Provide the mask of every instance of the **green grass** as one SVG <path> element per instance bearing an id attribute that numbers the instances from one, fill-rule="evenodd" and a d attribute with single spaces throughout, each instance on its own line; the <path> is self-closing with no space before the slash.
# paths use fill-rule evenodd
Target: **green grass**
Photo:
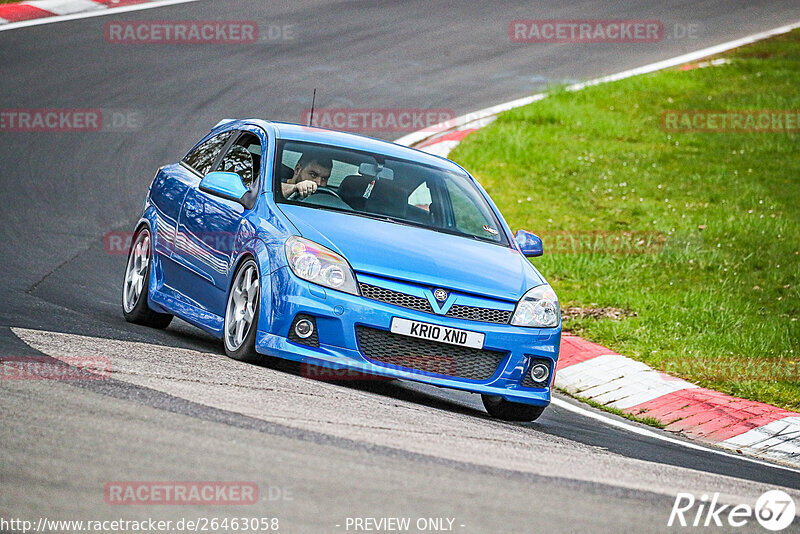
<path id="1" fill-rule="evenodd" d="M 723 392 L 796 410 L 800 409 L 800 147 L 800 134 L 780 133 L 668 133 L 659 128 L 660 115 L 663 110 L 722 109 L 800 109 L 800 32 L 796 31 L 725 54 L 729 64 L 693 70 L 672 69 L 573 92 L 558 90 L 542 101 L 504 113 L 493 124 L 469 136 L 450 156 L 471 171 L 487 189 L 513 228 L 525 228 L 543 235 L 546 255 L 533 261 L 558 292 L 562 306 L 610 307 L 633 311 L 636 315 L 616 320 L 587 317 L 565 320 L 565 328 L 664 371 Z M 569 234 L 592 232 L 615 235 L 625 232 L 663 236 L 663 242 L 640 253 L 605 253 L 610 245 L 595 242 L 578 253 L 547 254 L 548 244 Z"/>

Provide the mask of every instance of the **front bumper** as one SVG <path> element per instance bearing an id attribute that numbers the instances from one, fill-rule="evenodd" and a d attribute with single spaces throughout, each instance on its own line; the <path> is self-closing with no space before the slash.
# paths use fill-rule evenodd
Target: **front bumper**
<path id="1" fill-rule="evenodd" d="M 287 267 L 283 267 L 266 276 L 262 287 L 270 287 L 269 295 L 264 291 L 261 315 L 256 340 L 256 350 L 263 354 L 301 362 L 315 366 L 337 369 L 349 369 L 386 377 L 409 380 L 482 394 L 501 396 L 510 401 L 545 406 L 550 403 L 551 391 L 559 351 L 561 327 L 538 329 L 472 321 L 422 312 L 320 287 L 296 278 Z M 359 348 L 356 326 L 364 326 L 389 332 L 392 317 L 397 317 L 478 332 L 485 334 L 484 350 L 505 353 L 493 375 L 485 380 L 473 380 L 384 364 L 368 359 Z M 288 336 L 293 319 L 300 313 L 314 316 L 320 345 L 313 347 L 289 341 Z M 531 358 L 545 359 L 550 362 L 551 373 L 546 387 L 525 387 L 520 384 L 529 369 Z"/>

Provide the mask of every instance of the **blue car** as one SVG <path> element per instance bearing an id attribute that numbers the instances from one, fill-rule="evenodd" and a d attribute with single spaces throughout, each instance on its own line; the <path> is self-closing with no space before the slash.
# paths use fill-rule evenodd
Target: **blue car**
<path id="1" fill-rule="evenodd" d="M 527 258 L 543 254 L 540 238 L 521 229 L 515 236 L 484 189 L 462 168 L 451 161 L 391 143 L 352 134 L 262 120 L 222 120 L 179 162 L 158 169 L 134 232 L 123 283 L 122 308 L 129 322 L 165 329 L 175 315 L 223 340 L 225 354 L 240 361 L 256 361 L 263 355 L 298 361 L 307 369 L 358 371 L 367 375 L 414 381 L 481 394 L 489 415 L 506 420 L 532 421 L 549 405 L 561 334 L 560 309 L 556 294 Z"/>

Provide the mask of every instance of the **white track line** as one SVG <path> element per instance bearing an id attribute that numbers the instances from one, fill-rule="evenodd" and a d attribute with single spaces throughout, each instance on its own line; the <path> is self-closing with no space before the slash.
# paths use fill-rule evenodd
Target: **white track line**
<path id="1" fill-rule="evenodd" d="M 800 470 L 780 464 L 764 461 L 747 456 L 729 453 L 721 450 L 700 445 L 690 442 L 673 438 L 641 427 L 626 423 L 574 405 L 566 401 L 556 398 L 551 398 L 551 404 L 582 416 L 596 420 L 608 425 L 628 431 L 635 434 L 700 451 L 711 453 L 727 457 L 754 463 L 761 465 L 784 470 L 800 474 Z"/>
<path id="2" fill-rule="evenodd" d="M 128 6 L 94 10 L 81 13 L 67 15 L 46 17 L 17 22 L 13 22 L 0 26 L 0 32 L 27 27 L 35 26 L 59 22 L 73 20 L 103 16 L 107 16 L 112 14 L 151 9 L 161 7 L 173 5 L 201 1 L 199 0 L 158 0 L 153 2 Z"/>

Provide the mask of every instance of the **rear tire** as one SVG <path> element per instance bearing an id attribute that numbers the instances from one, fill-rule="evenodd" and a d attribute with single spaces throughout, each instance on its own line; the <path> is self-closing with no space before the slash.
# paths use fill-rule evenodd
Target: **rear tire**
<path id="1" fill-rule="evenodd" d="M 149 229 L 144 227 L 135 234 L 128 257 L 123 285 L 122 298 L 122 309 L 126 321 L 133 323 L 160 329 L 166 328 L 173 319 L 173 315 L 156 312 L 148 307 L 148 298 L 152 260 L 152 242 Z"/>
<path id="2" fill-rule="evenodd" d="M 507 400 L 499 396 L 481 395 L 484 406 L 489 414 L 495 418 L 508 421 L 521 421 L 528 422 L 536 420 L 544 411 L 546 407 L 512 402 Z"/>
<path id="3" fill-rule="evenodd" d="M 245 362 L 254 363 L 259 361 L 260 357 L 255 349 L 255 343 L 260 305 L 260 278 L 257 264 L 253 258 L 247 258 L 237 269 L 228 296 L 225 314 L 223 336 L 223 343 L 226 355 L 230 358 Z"/>

